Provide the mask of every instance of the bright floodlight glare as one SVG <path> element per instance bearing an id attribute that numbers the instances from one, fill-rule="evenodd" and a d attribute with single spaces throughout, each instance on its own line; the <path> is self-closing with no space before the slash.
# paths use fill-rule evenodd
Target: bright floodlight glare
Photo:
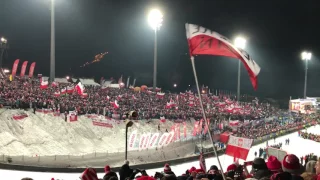
<path id="1" fill-rule="evenodd" d="M 234 42 L 234 45 L 238 48 L 244 49 L 246 45 L 246 39 L 245 39 L 242 37 L 237 37 Z"/>
<path id="2" fill-rule="evenodd" d="M 3 37 L 1 37 L 1 43 L 7 43 L 7 39 L 6 39 Z"/>
<path id="3" fill-rule="evenodd" d="M 302 60 L 311 60 L 312 54 L 312 53 L 304 51 L 303 53 L 302 51 L 301 57 L 302 55 Z"/>
<path id="4" fill-rule="evenodd" d="M 7 69 L 4 69 L 3 72 L 5 73 L 9 73 L 11 71 Z"/>
<path id="5" fill-rule="evenodd" d="M 175 84 L 172 86 L 177 87 L 177 84 Z"/>
<path id="6" fill-rule="evenodd" d="M 155 30 L 157 30 L 162 26 L 163 16 L 161 12 L 158 9 L 154 9 L 150 11 L 148 17 L 148 22 L 151 27 Z"/>
<path id="7" fill-rule="evenodd" d="M 66 76 L 66 78 L 68 81 L 70 77 L 68 76 Z"/>

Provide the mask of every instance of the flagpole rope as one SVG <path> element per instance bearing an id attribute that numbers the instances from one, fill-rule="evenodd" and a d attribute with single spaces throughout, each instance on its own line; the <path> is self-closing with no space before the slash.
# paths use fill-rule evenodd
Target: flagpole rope
<path id="1" fill-rule="evenodd" d="M 195 80 L 198 93 L 200 104 L 202 112 L 202 115 L 207 127 L 208 127 L 208 133 L 213 146 L 213 149 L 218 162 L 219 166 L 220 167 L 223 179 L 226 180 L 226 178 L 224 174 L 223 169 L 218 156 L 216 149 L 214 145 L 214 143 L 209 126 L 205 113 L 202 101 L 202 99 L 199 87 L 197 75 L 194 61 L 194 57 L 192 55 L 190 58 L 191 60 L 193 71 L 194 76 Z"/>

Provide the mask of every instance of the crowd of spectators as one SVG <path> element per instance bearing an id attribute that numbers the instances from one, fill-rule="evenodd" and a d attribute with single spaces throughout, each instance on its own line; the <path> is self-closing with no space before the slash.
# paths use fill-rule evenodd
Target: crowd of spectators
<path id="1" fill-rule="evenodd" d="M 166 93 L 162 96 L 158 96 L 157 93 L 147 89 L 146 90 L 137 92 L 130 88 L 106 88 L 98 86 L 85 86 L 86 97 L 81 96 L 75 91 L 64 94 L 60 93 L 64 89 L 72 89 L 75 85 L 75 83 L 62 84 L 52 83 L 45 89 L 41 89 L 39 79 L 30 79 L 26 80 L 16 79 L 12 81 L 6 80 L 2 80 L 0 86 L 0 102 L 6 106 L 13 108 L 51 108 L 59 111 L 63 113 L 67 111 L 77 110 L 78 114 L 94 113 L 112 117 L 113 114 L 117 114 L 122 120 L 127 113 L 133 110 L 137 111 L 140 119 L 158 119 L 161 117 L 168 119 L 187 119 L 189 118 L 202 119 L 198 96 L 191 92 L 175 93 Z M 217 96 L 209 93 L 207 93 L 202 96 L 207 117 L 217 121 L 226 119 L 249 120 L 272 116 L 278 110 L 267 103 L 249 102 L 236 103 L 234 96 L 221 94 Z M 113 105 L 116 100 L 119 105 L 118 109 Z M 167 103 L 173 105 L 168 108 Z"/>
<path id="2" fill-rule="evenodd" d="M 169 164 L 165 164 L 162 172 L 157 172 L 154 174 L 147 174 L 146 170 L 136 169 L 131 169 L 127 160 L 119 171 L 119 177 L 108 165 L 104 167 L 105 173 L 103 180 L 154 180 L 158 179 L 165 180 L 222 180 L 224 175 L 227 180 L 243 180 L 247 179 L 256 180 L 320 180 L 320 159 L 314 159 L 307 161 L 304 166 L 299 162 L 299 158 L 293 154 L 287 154 L 281 162 L 274 156 L 269 156 L 267 160 L 265 160 L 259 157 L 251 161 L 244 162 L 242 165 L 236 162 L 229 165 L 224 173 L 215 165 L 213 165 L 207 170 L 200 168 L 191 167 L 183 174 L 175 174 L 174 171 Z M 85 180 L 92 179 L 99 180 L 96 170 L 93 168 L 88 168 L 80 175 L 80 179 Z M 32 180 L 30 177 L 28 180 Z"/>
<path id="3" fill-rule="evenodd" d="M 309 139 L 313 141 L 320 142 L 320 135 L 315 134 L 306 132 L 302 132 L 300 133 L 300 137 L 301 137 L 305 139 Z"/>

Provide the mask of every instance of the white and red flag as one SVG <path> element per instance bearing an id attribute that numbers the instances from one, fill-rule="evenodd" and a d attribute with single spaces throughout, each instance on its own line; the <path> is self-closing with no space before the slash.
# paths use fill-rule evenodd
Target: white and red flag
<path id="1" fill-rule="evenodd" d="M 115 102 L 113 104 L 114 108 L 118 109 L 119 107 L 118 101 L 116 99 Z"/>
<path id="2" fill-rule="evenodd" d="M 66 94 L 66 88 L 62 88 L 61 90 L 61 94 Z"/>
<path id="3" fill-rule="evenodd" d="M 67 86 L 67 93 L 73 93 L 74 89 L 74 87 L 72 86 Z"/>
<path id="4" fill-rule="evenodd" d="M 47 89 L 48 87 L 48 83 L 49 85 L 48 81 L 43 81 L 41 77 L 40 88 L 43 89 Z"/>
<path id="5" fill-rule="evenodd" d="M 235 159 L 238 158 L 244 160 L 246 160 L 248 154 L 253 142 L 253 139 L 249 139 L 245 138 L 237 137 L 230 135 L 229 138 L 226 150 L 226 154 L 235 158 Z"/>
<path id="6" fill-rule="evenodd" d="M 257 89 L 257 77 L 260 71 L 260 67 L 251 57 L 248 53 L 243 50 L 236 47 L 225 37 L 215 32 L 205 28 L 198 25 L 190 24 L 186 24 L 186 34 L 188 41 L 190 56 L 199 55 L 213 55 L 230 57 L 239 59 L 243 63 L 245 67 L 248 72 L 250 79 L 254 89 Z"/>
<path id="7" fill-rule="evenodd" d="M 52 87 L 56 87 L 60 84 L 57 82 L 53 81 L 51 84 Z"/>
<path id="8" fill-rule="evenodd" d="M 84 93 L 84 89 L 85 89 L 82 83 L 80 81 L 75 87 L 75 88 L 80 96 L 81 95 Z"/>

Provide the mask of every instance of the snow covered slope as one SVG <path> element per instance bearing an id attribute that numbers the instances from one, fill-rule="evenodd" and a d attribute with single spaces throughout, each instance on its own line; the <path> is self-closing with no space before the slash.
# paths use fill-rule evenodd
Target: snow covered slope
<path id="1" fill-rule="evenodd" d="M 41 157 L 42 165 L 51 165 L 52 163 L 44 162 L 46 157 L 50 161 L 60 162 L 60 165 L 70 165 L 71 160 L 79 162 L 86 157 L 92 160 L 97 157 L 105 157 L 114 158 L 111 154 L 118 154 L 122 159 L 125 146 L 125 123 L 114 124 L 114 128 L 109 128 L 92 125 L 92 120 L 84 116 L 79 117 L 77 122 L 65 122 L 63 118 L 40 113 L 33 114 L 32 112 L 20 110 L 2 110 L 0 116 L 0 153 L 13 158 L 15 162 L 23 161 L 31 163 L 40 159 L 36 157 Z M 152 133 L 159 132 L 161 134 L 170 129 L 174 123 L 169 121 L 160 124 L 159 120 L 149 122 L 143 121 L 136 122 L 129 130 L 128 137 L 133 130 L 138 130 L 136 142 L 136 146 L 138 146 L 140 136 L 145 133 Z M 164 150 L 180 148 L 186 148 L 188 142 L 175 142 L 172 146 L 164 147 Z M 177 157 L 184 157 L 194 151 L 194 148 L 189 148 L 190 150 L 186 151 L 182 151 L 177 154 Z M 29 116 L 21 120 L 13 120 L 13 116 L 21 113 L 25 113 Z M 193 128 L 192 121 L 187 124 L 187 131 L 190 135 Z M 142 157 L 142 162 L 152 161 Z M 140 154 L 136 151 L 132 151 L 131 155 Z M 181 138 L 183 135 L 183 128 L 180 128 Z M 84 166 L 87 164 L 79 163 L 77 165 Z M 69 159 L 69 162 L 62 163 L 66 159 Z M 161 131 L 157 131 L 159 123 Z M 171 156 L 167 152 L 167 158 Z M 153 152 L 149 149 L 149 153 Z M 116 162 L 117 158 L 113 160 Z M 171 158 L 177 158 L 173 156 Z"/>

